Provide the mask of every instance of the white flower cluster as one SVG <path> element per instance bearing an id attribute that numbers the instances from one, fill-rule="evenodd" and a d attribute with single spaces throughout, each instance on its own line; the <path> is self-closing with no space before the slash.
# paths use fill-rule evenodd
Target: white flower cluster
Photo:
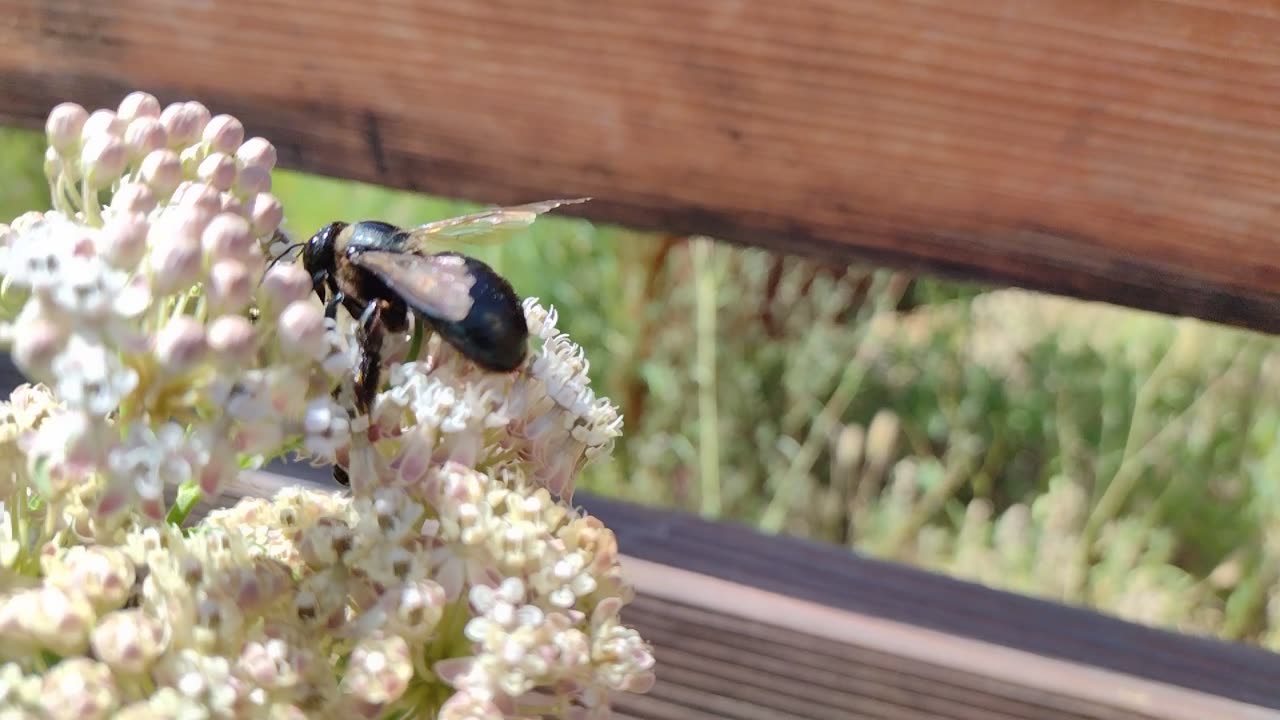
<path id="1" fill-rule="evenodd" d="M 616 539 L 608 527 L 571 506 L 575 480 L 587 462 L 607 456 L 623 422 L 611 402 L 592 393 L 583 351 L 556 328 L 556 313 L 530 298 L 523 305 L 533 340 L 529 359 L 513 373 L 485 373 L 436 336 L 416 358 L 407 358 L 408 335 L 386 338 L 382 387 L 367 416 L 358 416 L 351 398 L 358 350 L 349 318 L 327 322 L 307 274 L 296 264 L 267 262 L 278 246 L 281 206 L 269 193 L 275 149 L 229 116 L 213 116 L 198 102 L 162 106 L 150 95 L 134 92 L 113 112 L 63 104 L 49 115 L 46 166 L 55 208 L 0 226 L 0 336 L 33 384 L 22 386 L 0 408 L 0 718 L 606 717 L 614 692 L 645 692 L 653 682 L 654 655 L 619 613 L 633 595 L 620 569 Z M 199 493 L 214 497 L 241 470 L 290 452 L 347 467 L 350 495 L 286 489 L 273 498 L 248 498 L 185 529 L 179 527 Z"/>
<path id="2" fill-rule="evenodd" d="M 28 213 L 0 231 L 0 269 L 4 307 L 14 310 L 0 329 L 24 375 L 53 388 L 65 415 L 33 438 L 42 472 L 59 488 L 92 476 L 100 486 L 89 502 L 92 524 L 108 527 L 134 505 L 155 520 L 163 516 L 165 487 L 196 483 L 213 495 L 241 465 L 252 465 L 298 438 L 320 434 L 341 440 L 348 418 L 328 397 L 348 361 L 342 336 L 327 327 L 306 273 L 294 265 L 279 265 L 264 275 L 265 253 L 283 217 L 280 204 L 269 192 L 276 150 L 262 138 L 245 139 L 241 122 L 227 115 L 212 116 L 199 102 L 175 103 L 163 109 L 150 94 L 133 93 L 113 110 L 88 111 L 69 102 L 54 109 L 47 120 L 47 169 L 55 208 L 48 213 Z"/>

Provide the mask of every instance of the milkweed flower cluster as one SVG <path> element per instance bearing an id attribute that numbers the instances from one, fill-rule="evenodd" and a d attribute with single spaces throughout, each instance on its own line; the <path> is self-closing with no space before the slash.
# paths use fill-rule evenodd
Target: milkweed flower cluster
<path id="1" fill-rule="evenodd" d="M 296 263 L 267 263 L 279 249 L 282 208 L 270 192 L 276 150 L 263 138 L 248 138 L 240 121 L 191 102 L 163 106 L 151 95 L 134 92 L 112 111 L 61 104 L 48 116 L 46 163 L 53 208 L 0 225 L 0 336 L 29 380 L 0 405 L 0 718 L 606 717 L 614 692 L 645 692 L 654 680 L 651 648 L 620 617 L 633 592 L 621 573 L 616 538 L 600 521 L 572 506 L 573 483 L 585 464 L 608 455 L 622 425 L 614 405 L 591 390 L 584 354 L 557 326 L 556 312 L 531 298 L 523 303 L 532 338 L 530 358 L 513 374 L 485 373 L 435 336 L 411 359 L 407 337 L 387 338 L 385 384 L 366 416 L 354 411 L 352 374 L 360 353 L 349 317 L 326 321 L 309 277 Z M 348 468 L 350 493 L 287 488 L 271 498 L 249 498 L 185 524 L 195 497 L 216 497 L 240 474 L 286 454 Z"/>

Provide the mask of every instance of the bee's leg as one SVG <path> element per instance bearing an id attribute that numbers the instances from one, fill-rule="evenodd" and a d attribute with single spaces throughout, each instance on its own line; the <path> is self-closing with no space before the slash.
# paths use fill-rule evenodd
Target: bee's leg
<path id="1" fill-rule="evenodd" d="M 312 275 L 312 283 L 314 291 L 322 302 L 326 300 L 325 285 L 328 276 L 328 272 L 321 270 Z"/>
<path id="2" fill-rule="evenodd" d="M 357 410 L 363 414 L 368 414 L 378 387 L 381 364 L 381 350 L 383 338 L 383 329 L 380 320 L 380 304 L 377 300 L 370 302 L 360 317 L 357 334 L 361 345 L 362 355 L 359 368 L 355 380 L 355 389 Z"/>
<path id="3" fill-rule="evenodd" d="M 325 317 L 328 319 L 335 319 L 337 313 L 338 307 L 342 304 L 345 299 L 345 294 L 340 291 L 332 296 L 325 304 Z M 322 295 L 322 300 L 324 299 Z"/>
<path id="4" fill-rule="evenodd" d="M 365 415 L 369 413 L 378 388 L 381 365 L 381 350 L 383 334 L 378 301 L 369 304 L 359 318 L 357 329 L 357 339 L 360 345 L 361 353 L 359 365 L 354 380 L 354 392 L 357 413 Z M 334 481 L 343 486 L 348 486 L 350 481 L 348 472 L 339 465 L 335 464 L 332 469 Z M 335 390 L 335 398 L 339 392 Z"/>

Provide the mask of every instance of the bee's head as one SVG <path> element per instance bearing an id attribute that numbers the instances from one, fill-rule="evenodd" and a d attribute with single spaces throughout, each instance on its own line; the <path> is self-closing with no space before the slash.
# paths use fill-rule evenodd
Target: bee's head
<path id="1" fill-rule="evenodd" d="M 312 277 L 314 282 L 319 286 L 323 281 L 323 276 L 335 270 L 336 254 L 335 247 L 338 235 L 348 224 L 343 222 L 335 222 L 329 224 L 313 235 L 303 248 L 302 255 L 303 266 Z"/>

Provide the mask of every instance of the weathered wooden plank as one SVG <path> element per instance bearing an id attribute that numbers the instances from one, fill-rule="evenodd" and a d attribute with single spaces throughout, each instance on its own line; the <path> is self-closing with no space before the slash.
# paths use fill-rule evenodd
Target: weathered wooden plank
<path id="1" fill-rule="evenodd" d="M 233 112 L 277 143 L 285 166 L 491 203 L 585 193 L 597 201 L 567 211 L 600 220 L 913 268 L 1280 331 L 1280 215 L 1274 198 L 1280 170 L 1280 8 L 1270 0 L 969 0 L 837 0 L 604 3 L 574 0 L 448 2 L 437 0 L 312 1 L 0 0 L 0 121 L 36 127 L 52 104 L 69 98 L 91 105 L 115 103 L 126 90 L 145 87 L 167 100 L 198 97 L 217 110 Z"/>

